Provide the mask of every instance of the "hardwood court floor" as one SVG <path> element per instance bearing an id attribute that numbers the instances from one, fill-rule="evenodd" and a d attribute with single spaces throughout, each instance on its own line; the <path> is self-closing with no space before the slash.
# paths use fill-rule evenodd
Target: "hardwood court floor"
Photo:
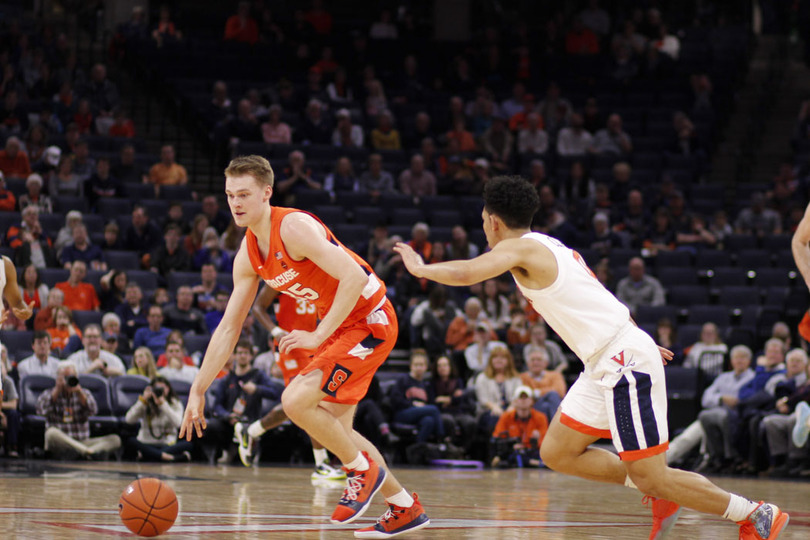
<path id="1" fill-rule="evenodd" d="M 117 502 L 122 489 L 137 476 L 157 476 L 167 481 L 176 490 L 181 504 L 178 520 L 166 536 L 171 538 L 250 539 L 258 538 L 351 539 L 354 526 L 334 526 L 327 521 L 340 495 L 341 486 L 312 486 L 309 468 L 272 468 L 210 467 L 201 464 L 169 465 L 130 463 L 47 462 L 0 461 L 0 539 L 99 539 L 131 536 L 118 519 Z M 649 511 L 641 505 L 641 495 L 627 488 L 591 483 L 545 470 L 460 471 L 456 470 L 400 469 L 396 473 L 407 488 L 417 491 L 431 518 L 431 527 L 404 537 L 416 539 L 513 539 L 540 538 L 552 540 L 601 539 L 648 539 L 650 523 Z M 791 513 L 791 522 L 779 540 L 810 539 L 810 483 L 756 479 L 715 478 L 721 486 L 752 498 L 767 499 Z M 737 538 L 737 528 L 728 521 L 686 510 L 669 538 L 711 540 Z M 368 525 L 385 510 L 379 497 L 356 527 Z"/>

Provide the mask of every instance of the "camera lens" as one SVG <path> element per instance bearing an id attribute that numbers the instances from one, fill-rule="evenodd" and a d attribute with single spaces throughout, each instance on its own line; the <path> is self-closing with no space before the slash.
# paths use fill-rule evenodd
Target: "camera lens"
<path id="1" fill-rule="evenodd" d="M 77 376 L 73 375 L 70 375 L 66 380 L 66 384 L 70 387 L 75 387 L 79 385 L 79 380 Z"/>
<path id="2" fill-rule="evenodd" d="M 164 389 L 162 386 L 158 386 L 154 388 L 153 389 L 153 395 L 158 398 L 163 396 L 164 394 Z"/>

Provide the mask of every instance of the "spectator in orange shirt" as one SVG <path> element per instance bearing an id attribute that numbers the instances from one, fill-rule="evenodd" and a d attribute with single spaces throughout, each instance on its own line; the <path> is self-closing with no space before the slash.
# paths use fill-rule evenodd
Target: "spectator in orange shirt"
<path id="1" fill-rule="evenodd" d="M 175 162 L 175 151 L 173 145 L 164 145 L 161 150 L 161 161 L 153 165 L 150 169 L 148 177 L 148 182 L 153 184 L 157 187 L 163 185 L 184 185 L 188 183 L 187 173 L 185 167 Z"/>
<path id="2" fill-rule="evenodd" d="M 544 413 L 547 418 L 552 418 L 568 389 L 562 373 L 548 369 L 549 363 L 549 356 L 546 348 L 533 348 L 526 359 L 528 370 L 521 374 L 521 384 L 530 387 L 533 391 L 534 409 Z"/>
<path id="3" fill-rule="evenodd" d="M 501 415 L 492 434 L 491 448 L 494 455 L 491 462 L 493 467 L 514 465 L 518 467 L 531 466 L 537 467 L 541 465 L 539 451 L 543 439 L 548 429 L 548 421 L 545 415 L 533 409 L 532 389 L 524 385 L 517 387 L 513 395 L 512 406 Z"/>
<path id="4" fill-rule="evenodd" d="M 0 170 L 0 211 L 13 212 L 16 206 L 16 198 L 12 192 L 6 188 L 5 180 L 3 172 Z"/>
<path id="5" fill-rule="evenodd" d="M 591 30 L 585 27 L 580 17 L 576 17 L 574 21 L 571 29 L 566 36 L 565 41 L 565 47 L 566 53 L 574 55 L 595 55 L 599 53 L 599 42 L 595 33 Z"/>
<path id="6" fill-rule="evenodd" d="M 224 37 L 224 41 L 234 41 L 246 43 L 253 45 L 257 43 L 259 38 L 258 26 L 255 20 L 250 15 L 250 2 L 244 1 L 239 2 L 236 14 L 229 17 L 226 22 Z"/>
<path id="7" fill-rule="evenodd" d="M 94 286 L 83 281 L 86 276 L 87 266 L 85 262 L 80 260 L 75 260 L 70 267 L 70 273 L 68 281 L 58 283 L 54 286 L 63 291 L 65 296 L 63 305 L 72 310 L 98 311 L 100 307 L 100 302 Z"/>
<path id="8" fill-rule="evenodd" d="M 468 131 L 466 129 L 464 120 L 460 119 L 456 119 L 453 123 L 452 130 L 446 134 L 448 140 L 454 139 L 459 143 L 459 152 L 476 152 L 476 143 L 472 134 Z"/>
<path id="9" fill-rule="evenodd" d="M 80 329 L 74 324 L 71 310 L 63 306 L 54 308 L 54 326 L 45 329 L 51 337 L 51 350 L 59 351 L 59 356 L 61 356 L 71 337 L 74 336 L 82 337 Z"/>
<path id="10" fill-rule="evenodd" d="M 27 178 L 32 172 L 27 154 L 21 150 L 21 143 L 19 138 L 15 136 L 11 136 L 6 140 L 5 149 L 0 151 L 0 170 L 6 178 Z"/>

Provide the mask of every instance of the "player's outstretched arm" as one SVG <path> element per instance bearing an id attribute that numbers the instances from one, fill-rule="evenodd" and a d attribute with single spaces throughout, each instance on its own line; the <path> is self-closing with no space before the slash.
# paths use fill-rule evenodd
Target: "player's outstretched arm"
<path id="1" fill-rule="evenodd" d="M 343 249 L 327 240 L 325 229 L 312 217 L 303 213 L 292 213 L 284 218 L 280 227 L 280 234 L 288 254 L 295 259 L 308 259 L 328 274 L 339 281 L 332 306 L 313 332 L 294 330 L 279 341 L 279 350 L 285 353 L 296 348 L 316 348 L 331 335 L 350 314 L 368 282 L 369 278 L 361 266 Z"/>
<path id="2" fill-rule="evenodd" d="M 179 437 L 191 440 L 194 430 L 199 438 L 206 426 L 204 414 L 204 395 L 231 355 L 241 333 L 242 325 L 251 308 L 258 286 L 258 276 L 253 270 L 248 257 L 247 248 L 243 239 L 243 245 L 235 257 L 233 274 L 234 288 L 221 321 L 213 334 L 209 343 L 200 369 L 193 382 L 180 430 Z"/>
<path id="3" fill-rule="evenodd" d="M 523 264 L 522 245 L 519 240 L 506 240 L 499 242 L 492 250 L 473 259 L 465 260 L 456 260 L 431 264 L 425 264 L 421 256 L 414 251 L 407 243 L 397 243 L 394 250 L 402 256 L 403 262 L 410 273 L 419 278 L 424 278 L 444 284 L 454 286 L 467 286 L 496 277 Z"/>
<path id="4" fill-rule="evenodd" d="M 10 259 L 5 256 L 1 257 L 5 270 L 6 282 L 3 292 L 3 295 L 15 317 L 21 320 L 27 320 L 32 316 L 34 303 L 33 301 L 29 304 L 25 304 L 22 294 L 18 286 L 16 268 Z"/>
<path id="5" fill-rule="evenodd" d="M 810 205 L 808 205 L 804 215 L 797 227 L 796 231 L 793 236 L 791 246 L 795 262 L 808 288 L 810 288 L 810 246 L 808 245 L 810 242 Z"/>

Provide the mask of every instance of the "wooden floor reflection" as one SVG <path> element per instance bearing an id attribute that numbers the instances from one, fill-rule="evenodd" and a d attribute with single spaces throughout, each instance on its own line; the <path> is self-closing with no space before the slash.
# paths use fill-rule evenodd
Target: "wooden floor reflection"
<path id="1" fill-rule="evenodd" d="M 123 488 L 137 476 L 156 476 L 165 479 L 176 491 L 180 500 L 179 518 L 165 538 L 247 539 L 261 538 L 350 539 L 355 526 L 334 526 L 327 521 L 341 493 L 340 485 L 312 485 L 309 469 L 216 467 L 201 465 L 156 465 L 133 463 L 77 463 L 0 461 L 0 538 L 27 539 L 98 539 L 130 536 L 117 517 L 117 500 Z M 404 538 L 481 539 L 648 539 L 650 523 L 649 511 L 641 505 L 641 495 L 626 488 L 590 483 L 545 470 L 467 471 L 399 469 L 396 474 L 408 489 L 417 491 L 432 520 L 431 527 Z M 810 483 L 756 479 L 715 478 L 722 487 L 753 498 L 770 500 L 791 513 L 791 523 L 779 540 L 810 539 Z M 737 538 L 737 528 L 727 521 L 685 510 L 670 538 L 710 540 Z M 369 525 L 385 509 L 379 498 L 358 525 Z"/>

